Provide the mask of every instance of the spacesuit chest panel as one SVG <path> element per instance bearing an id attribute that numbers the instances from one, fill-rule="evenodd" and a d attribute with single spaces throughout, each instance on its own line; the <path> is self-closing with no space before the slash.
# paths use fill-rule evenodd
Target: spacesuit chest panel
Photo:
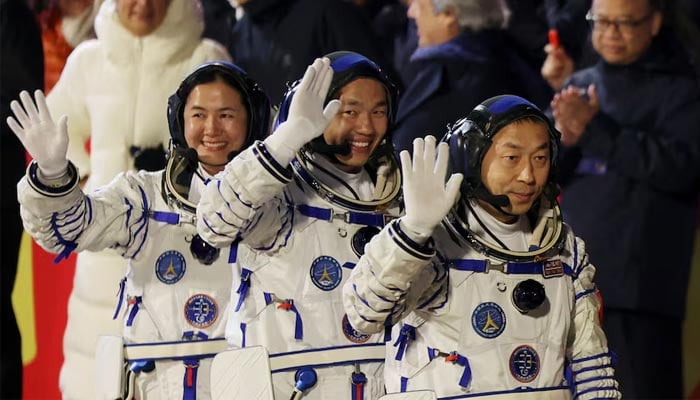
<path id="1" fill-rule="evenodd" d="M 406 347 L 401 361 L 391 361 L 398 368 L 409 390 L 425 387 L 441 387 L 452 388 L 438 395 L 453 395 L 521 387 L 546 387 L 559 386 L 562 382 L 567 334 L 570 328 L 574 294 L 572 278 L 566 274 L 545 278 L 543 274 L 508 274 L 495 269 L 484 272 L 460 270 L 451 265 L 449 271 L 448 303 L 443 308 L 432 313 L 419 312 L 426 321 L 415 329 L 415 340 Z M 536 308 L 525 313 L 518 310 L 513 301 L 513 292 L 524 280 L 533 280 L 543 285 L 546 296 L 544 302 Z M 473 250 L 455 246 L 441 249 L 441 255 L 447 260 L 485 260 L 484 256 Z M 496 260 L 487 260 L 496 265 L 503 262 Z"/>
<path id="2" fill-rule="evenodd" d="M 199 332 L 209 338 L 223 337 L 225 329 L 225 317 L 229 303 L 232 271 L 229 262 L 230 248 L 221 249 L 215 261 L 208 266 L 198 260 L 190 249 L 190 244 L 196 233 L 193 215 L 184 211 L 170 208 L 162 200 L 156 202 L 150 214 L 147 237 L 142 255 L 138 260 L 132 260 L 127 282 L 127 294 L 130 305 L 129 313 L 133 312 L 134 299 L 139 296 L 139 310 L 131 321 L 127 320 L 127 333 L 135 339 L 152 341 L 159 340 L 181 340 L 187 332 Z"/>
<path id="3" fill-rule="evenodd" d="M 261 344 L 267 346 L 271 352 L 292 350 L 306 346 L 315 347 L 346 345 L 384 341 L 382 334 L 364 335 L 354 330 L 347 320 L 342 303 L 342 287 L 359 258 L 358 250 L 364 252 L 364 245 L 372 236 L 362 236 L 368 226 L 349 222 L 343 217 L 326 219 L 317 217 L 329 211 L 336 215 L 347 215 L 348 210 L 332 204 L 312 193 L 305 192 L 291 184 L 288 196 L 294 207 L 294 223 L 291 235 L 286 246 L 275 251 L 256 255 L 252 264 L 247 263 L 248 257 L 241 257 L 239 267 L 251 270 L 249 292 L 239 311 L 232 313 L 233 325 L 245 324 L 245 345 Z"/>

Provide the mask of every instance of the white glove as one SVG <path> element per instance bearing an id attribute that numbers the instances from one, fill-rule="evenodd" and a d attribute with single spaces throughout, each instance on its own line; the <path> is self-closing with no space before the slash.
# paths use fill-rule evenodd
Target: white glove
<path id="1" fill-rule="evenodd" d="M 14 99 L 10 105 L 15 117 L 7 117 L 7 125 L 15 134 L 32 157 L 37 163 L 42 176 L 47 179 L 54 179 L 66 174 L 68 163 L 66 156 L 69 140 L 67 130 L 67 116 L 62 116 L 57 125 L 52 118 L 47 106 L 45 96 L 41 90 L 35 92 L 36 105 L 27 91 L 21 91 L 20 96 L 22 106 Z"/>
<path id="2" fill-rule="evenodd" d="M 266 146 L 274 158 L 282 165 L 287 166 L 296 152 L 307 143 L 322 134 L 330 122 L 335 116 L 341 104 L 338 100 L 331 100 L 323 109 L 323 104 L 327 96 L 333 75 L 333 71 L 328 58 L 317 59 L 307 69 L 301 82 L 296 89 L 290 104 L 287 120 L 278 127 L 273 134 L 264 140 Z"/>
<path id="3" fill-rule="evenodd" d="M 408 151 L 404 150 L 400 154 L 403 178 L 403 193 L 405 205 L 405 214 L 400 220 L 403 228 L 411 233 L 415 233 L 424 238 L 430 236 L 455 203 L 463 177 L 463 174 L 452 174 L 446 184 L 445 180 L 449 158 L 449 151 L 448 144 L 443 142 L 439 145 L 436 158 L 436 139 L 432 136 L 426 136 L 426 139 L 418 138 L 413 141 L 413 161 Z"/>

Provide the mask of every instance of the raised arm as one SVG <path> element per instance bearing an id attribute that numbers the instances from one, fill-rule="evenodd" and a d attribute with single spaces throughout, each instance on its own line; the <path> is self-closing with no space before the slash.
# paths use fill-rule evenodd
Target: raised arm
<path id="1" fill-rule="evenodd" d="M 381 332 L 385 325 L 392 325 L 408 313 L 418 308 L 426 308 L 444 301 L 447 288 L 447 277 L 445 266 L 434 260 L 435 250 L 430 237 L 445 215 L 449 212 L 457 197 L 462 179 L 462 174 L 453 174 L 445 184 L 448 160 L 448 145 L 441 142 L 436 156 L 436 140 L 431 136 L 414 140 L 413 160 L 405 150 L 401 154 L 404 185 L 403 190 L 406 212 L 404 216 L 388 225 L 372 239 L 343 289 L 344 308 L 354 328 L 365 333 Z"/>

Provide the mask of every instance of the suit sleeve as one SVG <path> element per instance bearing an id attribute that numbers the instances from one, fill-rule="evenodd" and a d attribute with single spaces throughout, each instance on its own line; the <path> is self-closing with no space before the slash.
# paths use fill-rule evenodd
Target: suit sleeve
<path id="1" fill-rule="evenodd" d="M 291 232 L 294 214 L 291 202 L 283 190 L 292 178 L 291 170 L 281 166 L 270 154 L 263 143 L 258 141 L 241 153 L 228 164 L 225 169 L 209 182 L 197 207 L 197 228 L 200 235 L 208 242 L 217 247 L 224 247 L 235 241 L 239 240 L 257 250 L 272 251 L 285 245 Z"/>
<path id="2" fill-rule="evenodd" d="M 352 326 L 363 333 L 370 334 L 382 331 L 385 326 L 391 326 L 412 311 L 419 309 L 428 311 L 445 303 L 446 299 L 448 278 L 444 264 L 437 262 L 431 241 L 426 245 L 419 245 L 401 230 L 399 219 L 388 225 L 372 239 L 366 248 L 366 253 L 362 256 L 343 289 L 343 304 Z"/>
<path id="3" fill-rule="evenodd" d="M 594 283 L 595 267 L 589 262 L 583 240 L 570 235 L 575 259 L 574 270 L 576 274 L 574 280 L 575 299 L 572 329 L 570 333 L 566 357 L 570 360 L 572 385 L 578 399 L 605 398 L 609 399 L 622 397 L 615 376 L 613 361 L 614 357 L 608 348 L 606 336 L 602 329 L 599 317 L 599 311 L 602 306 L 600 300 L 599 293 Z"/>

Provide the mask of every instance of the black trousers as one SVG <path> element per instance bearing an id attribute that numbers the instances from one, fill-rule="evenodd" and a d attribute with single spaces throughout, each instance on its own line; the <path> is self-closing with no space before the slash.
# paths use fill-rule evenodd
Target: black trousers
<path id="1" fill-rule="evenodd" d="M 0 399 L 20 399 L 22 391 L 22 374 L 21 339 L 11 302 L 11 294 L 15 280 L 19 248 L 22 232 L 22 226 L 18 207 L 14 208 L 3 208 L 0 217 L 0 223 L 2 235 L 0 239 L 0 318 L 2 319 L 0 327 Z"/>
<path id="2" fill-rule="evenodd" d="M 605 308 L 603 327 L 608 338 L 610 349 L 617 354 L 616 377 L 620 383 L 624 399 L 683 399 L 682 347 L 682 320 L 665 316 L 646 314 L 623 310 Z"/>

